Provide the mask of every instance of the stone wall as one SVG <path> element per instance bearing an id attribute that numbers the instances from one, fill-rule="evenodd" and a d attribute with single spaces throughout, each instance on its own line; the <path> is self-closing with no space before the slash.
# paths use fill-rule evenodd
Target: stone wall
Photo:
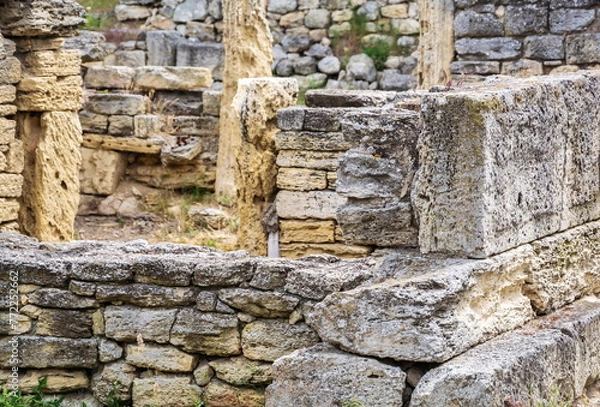
<path id="1" fill-rule="evenodd" d="M 451 65 L 451 72 L 456 75 L 481 75 L 502 74 L 516 76 L 529 76 L 546 74 L 553 71 L 564 72 L 600 65 L 600 5 L 595 1 L 569 1 L 547 0 L 530 3 L 515 0 L 499 2 L 479 2 L 456 0 L 454 26 L 456 59 Z"/>

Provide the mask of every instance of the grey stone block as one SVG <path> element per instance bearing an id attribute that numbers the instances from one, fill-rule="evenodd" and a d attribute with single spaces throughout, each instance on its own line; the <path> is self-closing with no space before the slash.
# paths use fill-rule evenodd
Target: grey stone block
<path id="1" fill-rule="evenodd" d="M 200 42 L 194 39 L 180 40 L 177 45 L 177 49 L 176 66 L 187 66 L 204 67 L 211 70 L 213 78 L 217 80 L 222 80 L 225 57 L 224 45 L 217 43 L 206 43 Z"/>
<path id="2" fill-rule="evenodd" d="M 524 57 L 529 58 L 547 60 L 561 60 L 565 58 L 564 36 L 545 35 L 543 36 L 531 36 L 524 39 Z"/>
<path id="3" fill-rule="evenodd" d="M 160 308 L 148 309 L 132 306 L 108 306 L 104 312 L 105 326 L 105 331 L 106 337 L 119 341 L 126 341 L 133 342 L 137 341 L 139 336 L 146 340 L 162 343 L 168 342 L 170 329 L 173 325 L 178 309 L 174 308 L 172 309 Z"/>
<path id="4" fill-rule="evenodd" d="M 293 65 L 294 73 L 301 75 L 309 75 L 315 73 L 317 70 L 317 63 L 316 59 L 310 56 L 303 56 L 293 61 Z"/>
<path id="5" fill-rule="evenodd" d="M 208 5 L 207 0 L 185 0 L 175 8 L 173 16 L 173 20 L 177 23 L 185 23 L 189 21 L 196 20 L 204 20 L 208 13 Z"/>
<path id="6" fill-rule="evenodd" d="M 162 90 L 155 93 L 153 101 L 153 109 L 157 113 L 168 115 L 200 116 L 202 110 L 202 106 L 203 96 L 202 92 L 196 91 L 174 91 Z"/>
<path id="7" fill-rule="evenodd" d="M 146 65 L 146 53 L 142 50 L 119 50 L 114 53 L 114 65 L 134 68 L 144 66 Z"/>
<path id="8" fill-rule="evenodd" d="M 196 302 L 197 290 L 193 288 L 185 287 L 168 287 L 146 284 L 132 284 L 119 286 L 109 285 L 98 285 L 96 291 L 96 298 L 102 302 L 120 302 L 147 307 L 153 307 L 180 306 L 193 304 Z"/>
<path id="9" fill-rule="evenodd" d="M 94 308 L 98 306 L 98 304 L 94 298 L 78 296 L 68 291 L 55 288 L 41 288 L 29 295 L 29 303 L 45 307 L 72 309 L 77 309 Z"/>
<path id="10" fill-rule="evenodd" d="M 238 320 L 236 316 L 216 313 L 207 313 L 189 309 L 185 309 L 180 311 L 175 322 L 172 326 L 171 330 L 170 343 L 188 352 L 194 352 L 214 356 L 229 356 L 236 355 L 241 353 L 240 341 L 240 334 L 238 330 Z"/>
<path id="11" fill-rule="evenodd" d="M 567 36 L 566 43 L 566 55 L 568 64 L 587 64 L 600 63 L 600 52 L 597 51 L 600 49 L 600 34 L 596 33 L 597 34 L 584 34 Z"/>
<path id="12" fill-rule="evenodd" d="M 146 34 L 146 41 L 148 53 L 148 57 L 147 64 L 151 66 L 171 66 L 175 65 L 176 47 L 178 42 L 183 38 L 182 34 L 177 31 L 165 30 L 167 31 L 148 31 Z"/>
<path id="13" fill-rule="evenodd" d="M 309 35 L 294 35 L 286 34 L 281 39 L 280 43 L 286 52 L 291 53 L 298 53 L 307 50 L 313 42 Z"/>
<path id="14" fill-rule="evenodd" d="M 125 115 L 113 115 L 108 117 L 108 133 L 112 135 L 125 136 L 133 136 L 134 129 L 133 116 Z"/>
<path id="15" fill-rule="evenodd" d="M 519 56 L 522 48 L 521 42 L 515 39 L 508 37 L 498 37 L 494 38 L 463 38 L 456 41 L 455 46 L 456 51 L 461 58 L 469 60 L 503 60 L 515 58 Z"/>
<path id="16" fill-rule="evenodd" d="M 305 108 L 301 107 L 288 107 L 290 108 L 281 109 L 277 111 L 277 124 L 278 128 L 285 131 L 296 130 L 302 130 L 304 122 Z"/>
<path id="17" fill-rule="evenodd" d="M 79 111 L 79 118 L 82 128 L 83 132 L 100 133 L 105 133 L 108 128 L 108 116 L 94 113 L 85 110 Z"/>
<path id="18" fill-rule="evenodd" d="M 272 13 L 285 14 L 294 11 L 298 6 L 297 0 L 269 0 L 268 2 L 267 11 Z"/>
<path id="19" fill-rule="evenodd" d="M 550 12 L 549 24 L 550 32 L 556 34 L 572 33 L 586 30 L 594 21 L 596 17 L 595 10 L 591 9 L 590 10 L 580 9 L 561 9 Z"/>
<path id="20" fill-rule="evenodd" d="M 417 79 L 413 76 L 404 74 L 400 71 L 396 69 L 387 69 L 383 71 L 383 72 L 379 81 L 379 89 L 386 91 L 405 91 L 417 88 Z"/>
<path id="21" fill-rule="evenodd" d="M 481 13 L 471 10 L 466 10 L 456 14 L 454 22 L 454 29 L 456 38 L 467 37 L 498 37 L 504 35 L 504 24 L 492 13 Z"/>
<path id="22" fill-rule="evenodd" d="M 591 7 L 597 4 L 597 0 L 550 0 L 550 9 L 569 8 L 584 8 Z"/>
<path id="23" fill-rule="evenodd" d="M 536 34 L 542 34 L 547 32 L 548 26 L 548 9 L 546 6 L 539 4 L 525 4 L 523 5 L 507 6 L 505 14 L 505 31 L 506 35 L 512 36 Z"/>
<path id="24" fill-rule="evenodd" d="M 86 110 L 92 113 L 107 115 L 134 115 L 146 113 L 146 98 L 141 95 L 115 94 L 96 94 L 88 96 L 88 100 L 85 107 Z"/>
<path id="25" fill-rule="evenodd" d="M 357 143 L 346 140 L 341 132 L 309 132 L 305 131 L 297 132 L 289 131 L 291 132 L 278 132 L 276 135 L 276 146 L 278 150 L 304 150 L 327 151 L 343 151 L 355 147 Z"/>
<path id="26" fill-rule="evenodd" d="M 21 335 L 17 338 L 19 349 L 20 368 L 32 368 L 36 369 L 53 368 L 94 368 L 97 364 L 97 344 L 96 339 L 78 339 L 54 337 L 32 336 Z M 17 337 L 5 337 L 0 340 L 0 367 L 9 369 L 12 367 L 9 363 L 11 356 L 12 344 L 10 341 Z"/>
<path id="27" fill-rule="evenodd" d="M 454 74 L 468 74 L 485 75 L 496 74 L 500 73 L 500 63 L 497 61 L 455 61 L 451 63 L 451 72 Z"/>

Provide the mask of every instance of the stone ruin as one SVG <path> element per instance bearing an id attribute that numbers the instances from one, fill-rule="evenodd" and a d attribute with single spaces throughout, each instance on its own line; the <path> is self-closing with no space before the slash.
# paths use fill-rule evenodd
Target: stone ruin
<path id="1" fill-rule="evenodd" d="M 88 68 L 85 82 L 114 80 L 116 92 L 96 92 L 96 109 L 80 115 L 107 132 L 82 132 L 78 116 L 83 98 L 78 51 L 63 50 L 64 41 L 82 21 L 82 10 L 70 1 L 41 2 L 0 2 L 5 55 L 1 63 L 2 80 L 1 221 L 4 229 L 25 231 L 38 240 L 6 231 L 0 235 L 0 293 L 0 330 L 0 384 L 11 386 L 15 364 L 11 359 L 17 342 L 19 385 L 28 392 L 42 376 L 48 376 L 48 393 L 65 396 L 65 406 L 100 406 L 112 391 L 135 406 L 292 406 L 514 406 L 566 400 L 580 407 L 597 405 L 600 399 L 600 208 L 600 115 L 596 109 L 600 93 L 600 72 L 592 70 L 528 78 L 492 77 L 477 86 L 442 84 L 427 91 L 392 92 L 323 90 L 307 92 L 306 106 L 292 106 L 298 90 L 293 79 L 241 79 L 227 106 L 237 121 L 228 123 L 234 149 L 242 154 L 234 167 L 246 248 L 252 253 L 266 254 L 268 234 L 278 234 L 281 254 L 299 259 L 264 258 L 242 251 L 227 253 L 208 248 L 164 243 L 69 242 L 79 193 L 80 144 L 113 152 L 134 145 L 165 159 L 162 144 L 146 136 L 163 124 L 147 102 L 161 92 L 194 82 L 196 94 L 214 101 L 210 69 L 199 67 Z M 570 8 L 570 24 L 584 27 L 566 36 L 567 45 L 581 37 L 593 44 L 597 34 L 582 33 L 593 25 L 580 23 L 599 11 L 597 3 L 552 1 L 547 9 Z M 204 111 L 188 121 L 194 123 L 216 123 L 216 116 Z M 440 59 L 428 76 L 450 69 L 451 59 Z M 483 17 L 492 18 L 485 5 L 469 2 Z M 429 12 L 444 9 L 440 0 Z M 239 18 L 252 11 L 239 7 Z M 248 55 L 238 48 L 240 62 Z"/>

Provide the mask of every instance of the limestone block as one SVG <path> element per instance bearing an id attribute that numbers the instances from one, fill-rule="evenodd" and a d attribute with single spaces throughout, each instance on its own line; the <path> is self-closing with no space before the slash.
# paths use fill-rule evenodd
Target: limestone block
<path id="1" fill-rule="evenodd" d="M 176 407 L 193 406 L 202 398 L 202 389 L 195 384 L 190 383 L 190 378 L 186 376 L 164 376 L 158 375 L 153 377 L 143 378 L 137 378 L 133 380 L 132 397 L 133 403 L 140 406 L 161 405 L 168 405 Z"/>
<path id="2" fill-rule="evenodd" d="M 253 388 L 235 387 L 223 382 L 219 380 L 212 380 L 206 388 L 204 398 L 208 406 L 248 407 L 263 407 L 265 404 L 264 390 L 260 388 Z"/>
<path id="3" fill-rule="evenodd" d="M 124 400 L 131 400 L 131 389 L 135 374 L 135 367 L 128 364 L 123 360 L 111 363 L 104 364 L 101 369 L 94 374 L 91 381 L 91 389 L 97 399 L 106 404 L 109 392 L 113 391 L 114 396 Z"/>
<path id="4" fill-rule="evenodd" d="M 233 357 L 235 358 L 218 359 L 208 362 L 208 365 L 214 369 L 217 378 L 233 385 L 246 384 L 254 384 L 262 385 L 271 383 L 272 379 L 271 364 L 250 360 L 243 357 Z"/>
<path id="5" fill-rule="evenodd" d="M 403 397 L 406 375 L 400 368 L 382 363 L 376 359 L 363 357 L 342 352 L 328 344 L 320 344 L 311 348 L 299 350 L 276 361 L 273 367 L 276 379 L 274 383 L 267 388 L 267 400 L 266 407 L 274 407 L 286 405 L 302 407 L 324 407 L 353 402 L 357 404 L 382 407 L 403 405 Z"/>
<path id="6" fill-rule="evenodd" d="M 212 78 L 217 80 L 222 81 L 225 58 L 224 45 L 219 43 L 206 43 L 200 42 L 194 39 L 182 40 L 177 43 L 176 60 L 176 66 L 185 67 L 201 67 L 209 69 L 212 74 Z"/>
<path id="7" fill-rule="evenodd" d="M 597 34 L 584 34 L 568 36 L 566 40 L 566 46 L 567 64 L 581 64 L 600 63 L 600 58 L 596 51 L 600 43 L 600 34 L 596 33 Z"/>
<path id="8" fill-rule="evenodd" d="M 145 19 L 151 16 L 151 10 L 147 7 L 142 6 L 138 5 L 129 5 L 119 4 L 115 6 L 115 16 L 118 21 L 136 20 L 140 20 Z"/>
<path id="9" fill-rule="evenodd" d="M 215 259 L 210 266 L 206 264 L 197 264 L 194 274 L 193 284 L 201 287 L 220 286 L 228 286 L 237 285 L 251 279 L 254 271 L 255 263 L 251 258 L 240 258 L 225 259 L 219 260 Z"/>
<path id="10" fill-rule="evenodd" d="M 5 222 L 16 220 L 18 218 L 19 204 L 16 199 L 10 199 L 0 198 L 0 222 L 4 223 Z"/>
<path id="11" fill-rule="evenodd" d="M 60 393 L 89 388 L 89 380 L 85 371 L 79 370 L 44 369 L 42 370 L 29 370 L 24 374 L 19 377 L 19 386 L 22 391 L 26 393 L 30 392 L 38 385 L 38 381 L 44 377 L 47 377 L 46 386 L 44 391 L 50 393 Z"/>
<path id="12" fill-rule="evenodd" d="M 276 136 L 276 146 L 278 150 L 305 150 L 328 151 L 341 151 L 349 149 L 357 145 L 350 140 L 345 139 L 344 134 L 340 132 L 310 132 L 304 131 L 300 132 L 290 131 L 278 132 Z"/>
<path id="13" fill-rule="evenodd" d="M 55 37 L 68 37 L 76 34 L 78 30 L 78 26 L 85 23 L 85 9 L 73 0 L 60 0 L 49 2 L 42 0 L 29 0 L 23 1 L 11 0 L 3 2 L 0 11 L 1 15 L 11 16 L 5 19 L 0 26 L 4 35 L 19 37 L 42 37 L 46 36 Z"/>
<path id="14" fill-rule="evenodd" d="M 32 319 L 23 313 L 15 314 L 13 310 L 12 315 L 9 310 L 8 312 L 0 312 L 0 334 L 5 335 L 19 335 L 28 333 L 31 329 L 33 325 Z M 9 293 L 8 286 L 5 292 Z M 7 296 L 6 294 L 8 304 L 8 298 L 8 293 Z M 20 311 L 23 309 L 21 307 Z M 8 306 L 5 308 L 9 308 Z"/>
<path id="15" fill-rule="evenodd" d="M 92 318 L 90 312 L 70 310 L 45 309 L 41 311 L 37 319 L 36 332 L 37 335 L 62 337 L 83 338 L 92 336 Z"/>
<path id="16" fill-rule="evenodd" d="M 334 241 L 335 222 L 331 220 L 321 221 L 297 221 L 293 220 L 287 221 L 282 220 L 279 222 L 280 234 L 280 243 L 333 243 Z"/>
<path id="17" fill-rule="evenodd" d="M 79 201 L 79 170 L 81 163 L 80 147 L 82 130 L 76 112 L 49 112 L 40 114 L 24 114 L 19 116 L 20 133 L 25 145 L 27 165 L 23 175 L 27 193 L 23 198 L 23 205 L 21 209 L 22 228 L 30 234 L 44 241 L 63 241 L 72 239 L 74 230 L 74 221 Z"/>
<path id="18" fill-rule="evenodd" d="M 194 163 L 186 165 L 168 166 L 166 167 L 160 163 L 156 165 L 133 165 L 128 168 L 128 174 L 134 179 L 152 186 L 156 187 L 178 189 L 197 186 L 212 189 L 214 186 L 215 176 L 214 167 L 206 167 L 205 165 Z"/>
<path id="19" fill-rule="evenodd" d="M 26 73 L 32 76 L 76 76 L 80 75 L 81 65 L 81 58 L 78 50 L 46 50 L 44 51 L 36 51 L 27 53 L 20 57 Z"/>
<path id="20" fill-rule="evenodd" d="M 90 112 L 86 110 L 79 111 L 79 118 L 82 129 L 83 132 L 100 133 L 106 133 L 108 126 L 108 116 L 94 113 Z"/>
<path id="21" fill-rule="evenodd" d="M 389 91 L 384 92 L 380 91 L 337 90 L 333 89 L 327 89 L 323 90 L 311 90 L 306 93 L 306 107 L 380 107 L 393 102 L 398 93 Z"/>
<path id="22" fill-rule="evenodd" d="M 455 42 L 455 48 L 458 55 L 465 59 L 488 60 L 505 60 L 515 58 L 519 56 L 522 48 L 522 43 L 514 38 L 506 37 L 495 37 L 493 38 L 464 38 L 460 39 Z"/>
<path id="23" fill-rule="evenodd" d="M 196 366 L 198 357 L 183 352 L 174 347 L 156 345 L 149 343 L 144 345 L 128 344 L 126 347 L 126 356 L 125 361 L 129 364 L 134 366 L 156 370 L 164 372 L 191 372 Z"/>
<path id="24" fill-rule="evenodd" d="M 598 356 L 597 341 L 599 318 L 598 299 L 581 300 L 571 306 L 535 321 L 514 332 L 508 333 L 476 347 L 424 375 L 412 394 L 411 407 L 440 406 L 505 406 L 507 400 L 513 403 L 522 403 L 528 400 L 551 400 L 554 388 L 562 391 L 566 400 L 571 400 L 582 396 L 589 378 L 598 375 Z"/>
<path id="25" fill-rule="evenodd" d="M 0 86 L 0 104 L 11 103 L 15 102 L 16 96 L 16 87 L 11 85 L 2 85 L 4 86 Z"/>
<path id="26" fill-rule="evenodd" d="M 548 8 L 542 4 L 526 4 L 517 6 L 509 5 L 506 7 L 505 16 L 505 31 L 507 36 L 516 36 L 528 34 L 539 34 L 547 32 L 548 26 Z"/>
<path id="27" fill-rule="evenodd" d="M 24 166 L 24 153 L 23 142 L 20 140 L 15 140 L 8 145 L 9 150 L 5 153 L 6 161 L 6 166 L 4 170 L 9 173 L 19 174 L 23 172 Z"/>
<path id="28" fill-rule="evenodd" d="M 92 66 L 88 68 L 84 78 L 84 84 L 86 88 L 105 89 L 131 89 L 133 78 L 135 74 L 135 69 L 127 66 Z"/>
<path id="29" fill-rule="evenodd" d="M 171 120 L 167 120 L 165 125 L 163 126 L 162 131 L 169 134 L 187 136 L 193 135 L 204 136 L 215 136 L 219 134 L 218 131 L 219 121 L 216 117 L 210 116 L 174 116 Z"/>
<path id="30" fill-rule="evenodd" d="M 86 110 L 93 113 L 107 115 L 136 115 L 146 113 L 146 107 L 147 101 L 145 97 L 141 95 L 125 94 L 96 94 L 94 95 L 89 95 L 85 107 Z"/>
<path id="31" fill-rule="evenodd" d="M 202 92 L 196 91 L 166 91 L 162 90 L 155 93 L 153 100 L 153 107 L 155 112 L 159 114 L 168 115 L 197 116 L 201 114 L 202 110 L 202 101 L 203 97 Z"/>
<path id="32" fill-rule="evenodd" d="M 564 59 L 565 55 L 564 39 L 562 36 L 554 35 L 544 35 L 540 36 L 531 36 L 524 39 L 524 57 L 526 58 L 548 60 L 560 60 Z"/>
<path id="33" fill-rule="evenodd" d="M 118 50 L 113 53 L 111 58 L 114 58 L 114 62 L 111 63 L 118 66 L 122 66 L 134 68 L 141 67 L 146 65 L 146 54 L 144 50 Z"/>
<path id="34" fill-rule="evenodd" d="M 116 302 L 118 301 L 146 307 L 155 307 L 160 306 L 165 307 L 172 306 L 189 305 L 195 303 L 197 292 L 194 288 L 171 287 L 143 284 L 121 285 L 120 286 L 108 285 L 98 285 L 96 289 L 96 297 L 99 301 L 108 302 Z"/>
<path id="35" fill-rule="evenodd" d="M 337 211 L 337 221 L 342 230 L 344 240 L 348 243 L 362 245 L 373 245 L 382 247 L 399 246 L 417 246 L 418 230 L 412 223 L 412 209 L 409 203 L 399 202 L 394 204 L 367 206 L 369 205 L 353 204 L 343 205 Z"/>
<path id="36" fill-rule="evenodd" d="M 378 273 L 392 273 L 397 276 L 376 285 L 360 287 L 347 291 L 330 294 L 325 300 L 315 306 L 307 316 L 307 323 L 326 341 L 349 351 L 371 356 L 392 358 L 398 360 L 441 362 L 448 360 L 475 345 L 521 325 L 533 317 L 528 298 L 522 293 L 527 271 L 531 266 L 531 247 L 522 247 L 482 261 L 419 259 L 417 254 L 396 254 L 388 258 Z M 439 307 L 443 305 L 445 312 L 439 313 Z"/>
<path id="37" fill-rule="evenodd" d="M 257 317 L 270 318 L 287 318 L 295 308 L 299 301 L 298 297 L 287 294 L 275 292 L 265 292 L 253 289 L 237 288 L 221 289 L 218 294 L 219 299 L 231 307 Z"/>
<path id="38" fill-rule="evenodd" d="M 322 190 L 327 188 L 327 172 L 325 171 L 297 168 L 280 168 L 277 174 L 277 188 L 282 189 L 296 191 Z"/>
<path id="39" fill-rule="evenodd" d="M 98 355 L 99 361 L 103 363 L 110 362 L 114 361 L 122 357 L 123 353 L 123 348 L 116 342 L 102 338 L 98 344 Z"/>
<path id="40" fill-rule="evenodd" d="M 210 70 L 206 68 L 196 67 L 185 67 L 183 66 L 171 67 L 146 66 L 137 69 L 133 82 L 135 88 L 142 89 L 188 90 L 200 88 L 209 88 L 212 84 L 212 76 Z"/>
<path id="41" fill-rule="evenodd" d="M 267 320 L 260 319 L 246 325 L 242 331 L 242 347 L 244 356 L 250 359 L 267 361 L 271 362 L 298 349 L 314 345 L 321 341 L 316 333 L 304 323 L 300 323 L 292 325 L 286 320 L 271 319 Z"/>
<path id="42" fill-rule="evenodd" d="M 14 38 L 13 40 L 15 43 L 17 51 L 22 53 L 25 52 L 45 50 L 59 50 L 65 46 L 65 38 L 56 37 L 38 38 Z"/>
<path id="43" fill-rule="evenodd" d="M 550 12 L 549 19 L 549 28 L 551 33 L 557 34 L 561 34 L 586 30 L 589 25 L 595 20 L 595 13 L 593 9 L 588 10 L 580 9 L 559 9 Z"/>
<path id="44" fill-rule="evenodd" d="M 315 191 L 303 192 L 281 191 L 277 194 L 276 201 L 277 213 L 280 218 L 289 219 L 305 219 L 309 218 L 326 220 L 329 219 L 335 219 L 335 215 L 337 208 L 346 202 L 346 198 L 332 191 Z"/>
<path id="45" fill-rule="evenodd" d="M 155 138 L 162 134 L 161 129 L 163 126 L 163 119 L 158 115 L 135 115 L 134 118 L 134 137 L 144 139 L 151 138 Z"/>
<path id="46" fill-rule="evenodd" d="M 162 148 L 163 140 L 159 138 L 147 139 L 140 139 L 132 137 L 115 137 L 97 134 L 87 133 L 83 135 L 83 146 L 92 149 L 101 148 L 107 150 L 112 150 L 145 154 L 159 154 Z"/>
<path id="47" fill-rule="evenodd" d="M 16 106 L 12 104 L 0 104 L 0 116 L 4 117 L 5 116 L 11 116 L 16 114 L 17 112 L 17 106 Z"/>
<path id="48" fill-rule="evenodd" d="M 498 74 L 500 73 L 500 63 L 497 61 L 455 61 L 451 63 L 450 68 L 451 73 L 456 74 L 464 75 L 471 74 L 481 75 Z"/>
<path id="49" fill-rule="evenodd" d="M 77 339 L 20 335 L 18 339 L 19 345 L 20 368 L 27 368 L 42 369 L 49 368 L 92 368 L 96 366 L 97 362 L 96 339 Z M 11 368 L 10 364 L 12 345 L 9 341 L 12 340 L 12 337 L 5 337 L 0 340 L 0 367 L 5 368 Z"/>
<path id="50" fill-rule="evenodd" d="M 600 188 L 598 171 L 589 152 L 600 150 L 600 140 L 592 129 L 599 127 L 600 118 L 587 113 L 595 101 L 589 96 L 600 89 L 600 74 L 592 72 L 588 74 L 578 74 L 519 81 L 510 90 L 502 87 L 491 93 L 480 92 L 423 97 L 423 113 L 425 128 L 421 136 L 420 167 L 413 193 L 413 203 L 419 216 L 421 250 L 460 253 L 473 257 L 484 257 L 599 217 L 596 193 Z M 459 105 L 461 114 L 455 111 Z"/>
<path id="51" fill-rule="evenodd" d="M 27 77 L 22 80 L 17 87 L 18 93 L 16 103 L 19 111 L 68 111 L 77 111 L 82 108 L 83 93 L 81 76 L 68 76 L 63 78 L 49 77 Z"/>
<path id="52" fill-rule="evenodd" d="M 108 306 L 104 313 L 106 328 L 106 337 L 121 341 L 136 341 L 139 335 L 145 340 L 154 341 L 160 343 L 166 343 L 169 339 L 169 330 L 175 320 L 177 309 L 145 309 L 132 306 Z"/>
<path id="53" fill-rule="evenodd" d="M 0 144 L 8 144 L 14 141 L 16 133 L 16 121 L 7 119 L 0 116 Z"/>
<path id="54" fill-rule="evenodd" d="M 29 295 L 28 300 L 29 303 L 45 307 L 63 308 L 70 309 L 77 309 L 94 308 L 98 306 L 98 303 L 92 298 L 75 295 L 69 291 L 56 288 L 48 288 L 44 287 L 38 289 Z"/>
<path id="55" fill-rule="evenodd" d="M 292 167 L 303 168 L 320 169 L 333 171 L 337 170 L 339 157 L 344 153 L 337 151 L 314 151 L 292 150 L 280 150 L 275 161 L 278 167 Z"/>
<path id="56" fill-rule="evenodd" d="M 238 321 L 236 316 L 216 313 L 207 313 L 189 309 L 185 309 L 180 311 L 174 324 L 171 329 L 170 343 L 179 347 L 186 351 L 216 356 L 227 356 L 236 355 L 241 353 L 240 341 L 240 334 L 238 331 Z"/>
<path id="57" fill-rule="evenodd" d="M 23 183 L 23 176 L 16 174 L 0 174 L 0 197 L 9 198 L 17 198 L 21 196 Z"/>
<path id="58" fill-rule="evenodd" d="M 5 85 L 10 84 L 14 84 L 19 82 L 21 78 L 21 66 L 20 62 L 16 57 L 10 57 L 0 61 L 0 78 L 0 84 Z"/>
<path id="59" fill-rule="evenodd" d="M 242 136 L 238 113 L 231 109 L 231 105 L 238 90 L 238 80 L 244 78 L 266 78 L 272 76 L 271 65 L 273 61 L 272 40 L 266 15 L 267 7 L 267 0 L 261 0 L 240 3 L 234 0 L 223 0 L 222 5 L 223 22 L 224 30 L 229 34 L 224 37 L 225 52 L 227 56 L 227 62 L 223 72 L 223 91 L 221 99 L 219 138 L 219 153 L 217 159 L 217 178 L 215 186 L 217 196 L 222 196 L 230 202 L 235 202 L 237 194 L 236 163 L 238 151 L 242 141 Z M 275 98 L 274 102 L 285 102 Z M 278 104 L 278 108 L 285 107 Z M 268 7 L 272 7 L 271 1 Z"/>
<path id="60" fill-rule="evenodd" d="M 203 113 L 208 115 L 219 116 L 220 114 L 220 108 L 222 91 L 208 90 L 203 92 L 202 97 Z"/>
<path id="61" fill-rule="evenodd" d="M 148 51 L 148 65 L 155 66 L 171 66 L 175 65 L 175 55 L 177 42 L 182 39 L 182 34 L 177 31 L 169 30 L 160 30 L 158 31 L 148 31 L 146 35 L 146 40 Z"/>
<path id="62" fill-rule="evenodd" d="M 265 255 L 267 251 L 267 237 L 261 223 L 263 215 L 271 203 L 276 190 L 276 176 L 277 172 L 275 152 L 275 135 L 277 131 L 275 124 L 277 110 L 294 104 L 299 90 L 296 80 L 279 78 L 275 79 L 262 78 L 260 79 L 241 79 L 238 84 L 238 91 L 232 102 L 232 109 L 239 121 L 240 143 L 236 161 L 235 172 L 237 187 L 237 203 L 240 219 L 240 226 L 238 230 L 238 243 L 251 253 Z"/>

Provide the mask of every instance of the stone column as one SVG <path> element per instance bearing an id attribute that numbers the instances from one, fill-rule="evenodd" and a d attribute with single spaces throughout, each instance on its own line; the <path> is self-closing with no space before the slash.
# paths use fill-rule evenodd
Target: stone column
<path id="1" fill-rule="evenodd" d="M 74 230 L 73 224 L 79 201 L 79 173 L 81 162 L 80 149 L 82 134 L 77 112 L 82 107 L 83 91 L 80 70 L 81 61 L 78 50 L 63 50 L 64 37 L 75 35 L 79 24 L 83 23 L 84 9 L 73 0 L 56 0 L 51 2 L 36 0 L 15 1 L 7 0 L 0 5 L 0 16 L 11 16 L 0 20 L 0 30 L 16 43 L 16 56 L 20 61 L 22 68 L 22 76 L 17 88 L 17 137 L 24 145 L 25 162 L 23 192 L 19 214 L 19 222 L 21 231 L 45 241 L 63 241 L 72 239 Z"/>
<path id="2" fill-rule="evenodd" d="M 272 39 L 266 18 L 266 0 L 223 0 L 225 63 L 223 78 L 223 92 L 221 102 L 220 131 L 219 148 L 217 163 L 216 193 L 222 203 L 231 205 L 236 199 L 235 158 L 241 142 L 238 120 L 232 112 L 231 104 L 237 90 L 238 80 L 242 78 L 265 77 L 271 77 L 272 51 L 271 43 Z"/>
<path id="3" fill-rule="evenodd" d="M 448 83 L 451 79 L 450 65 L 454 57 L 454 0 L 419 0 L 421 35 L 420 33 L 419 64 L 419 88 L 423 89 L 427 89 L 435 85 Z"/>
<path id="4" fill-rule="evenodd" d="M 231 113 L 237 118 L 238 127 L 237 133 L 241 135 L 239 148 L 236 157 L 235 178 L 237 185 L 238 208 L 240 219 L 238 238 L 238 246 L 250 253 L 263 256 L 267 254 L 267 234 L 261 223 L 275 197 L 277 172 L 276 162 L 275 135 L 278 130 L 276 122 L 276 112 L 280 109 L 294 105 L 298 94 L 298 84 L 295 79 L 271 78 L 260 78 L 256 79 L 241 79 L 238 83 L 238 91 L 232 103 Z"/>

